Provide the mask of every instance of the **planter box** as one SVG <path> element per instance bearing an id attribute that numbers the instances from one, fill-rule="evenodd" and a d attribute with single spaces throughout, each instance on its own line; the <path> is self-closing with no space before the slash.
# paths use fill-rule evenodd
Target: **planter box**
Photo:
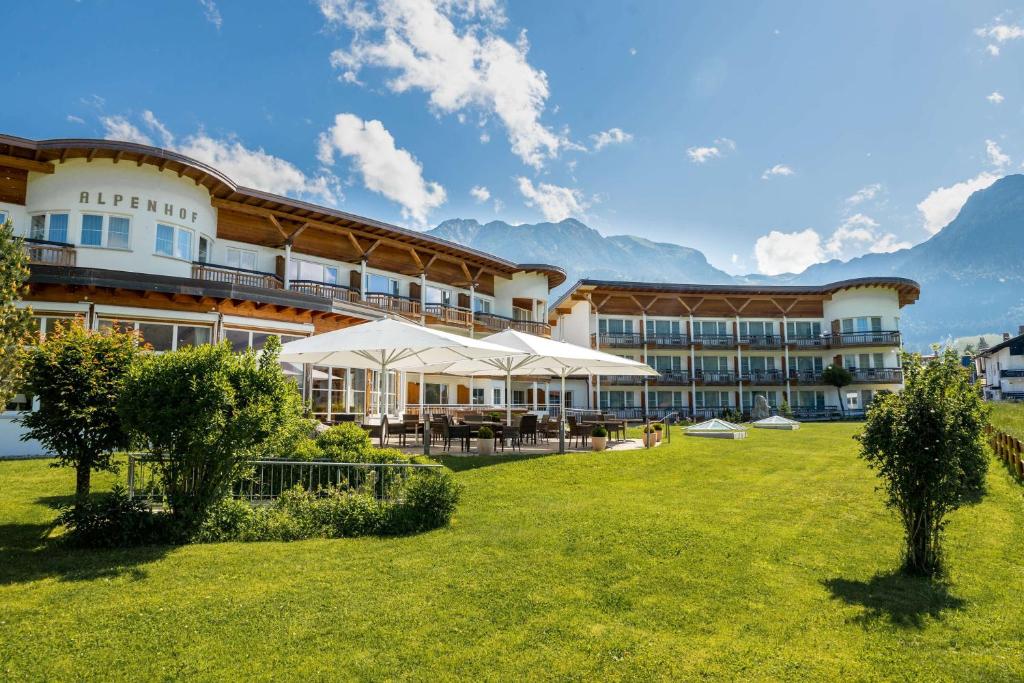
<path id="1" fill-rule="evenodd" d="M 477 439 L 477 450 L 479 455 L 494 455 L 495 449 L 495 442 L 493 438 L 488 439 Z"/>
<path id="2" fill-rule="evenodd" d="M 592 446 L 592 450 L 597 451 L 602 451 L 606 449 L 608 436 L 601 437 L 595 436 L 591 437 Z"/>

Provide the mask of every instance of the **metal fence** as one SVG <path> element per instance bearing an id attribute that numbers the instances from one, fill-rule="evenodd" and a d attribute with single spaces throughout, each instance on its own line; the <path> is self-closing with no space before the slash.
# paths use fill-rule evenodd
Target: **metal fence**
<path id="1" fill-rule="evenodd" d="M 372 494 L 379 500 L 391 499 L 404 481 L 417 472 L 434 472 L 442 470 L 441 464 L 397 463 L 359 463 L 314 461 L 258 460 L 248 462 L 248 472 L 231 484 L 230 497 L 256 502 L 274 500 L 284 492 L 298 485 L 309 491 L 333 488 L 364 491 Z M 143 500 L 153 505 L 165 502 L 165 490 L 160 470 L 161 458 L 151 455 L 130 455 L 128 461 L 128 498 Z"/>

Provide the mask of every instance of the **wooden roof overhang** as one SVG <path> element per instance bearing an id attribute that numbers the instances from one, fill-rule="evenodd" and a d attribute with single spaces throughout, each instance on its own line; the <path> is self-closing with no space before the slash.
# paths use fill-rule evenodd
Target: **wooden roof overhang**
<path id="1" fill-rule="evenodd" d="M 430 279 L 462 287 L 476 286 L 492 294 L 494 276 L 509 278 L 519 272 L 535 272 L 546 276 L 549 290 L 565 283 L 566 274 L 560 267 L 544 264 L 517 264 L 493 255 L 415 231 L 330 208 L 241 186 L 213 167 L 172 151 L 130 142 L 90 139 L 57 139 L 36 141 L 0 134 L 0 187 L 8 174 L 11 182 L 23 188 L 28 171 L 54 173 L 55 165 L 71 158 L 108 159 L 116 163 L 148 164 L 190 180 L 209 191 L 212 205 L 218 210 L 218 237 L 223 223 L 226 237 L 276 247 L 290 243 L 295 251 L 350 262 L 367 261 L 368 266 L 409 275 L 427 274 Z"/>
<path id="2" fill-rule="evenodd" d="M 853 279 L 817 286 L 723 285 L 703 285 L 580 280 L 551 307 L 550 322 L 555 322 L 559 314 L 568 313 L 577 302 L 588 301 L 600 314 L 667 316 L 779 318 L 784 317 L 821 317 L 824 302 L 840 291 L 861 288 L 888 288 L 896 291 L 901 307 L 916 301 L 920 293 L 920 285 L 906 278 L 879 277 Z"/>

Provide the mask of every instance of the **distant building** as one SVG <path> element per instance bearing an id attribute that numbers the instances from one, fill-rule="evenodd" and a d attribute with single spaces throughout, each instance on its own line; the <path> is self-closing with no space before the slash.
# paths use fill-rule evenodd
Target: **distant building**
<path id="1" fill-rule="evenodd" d="M 1005 332 L 1003 341 L 977 353 L 974 359 L 977 375 L 984 380 L 984 397 L 989 400 L 1024 400 L 1024 324 L 1018 328 L 1019 335 L 1012 337 Z"/>

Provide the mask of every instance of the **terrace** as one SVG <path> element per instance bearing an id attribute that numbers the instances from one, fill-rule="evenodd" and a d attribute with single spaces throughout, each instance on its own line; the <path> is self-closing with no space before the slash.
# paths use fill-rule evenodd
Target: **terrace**
<path id="1" fill-rule="evenodd" d="M 854 383 L 903 383 L 902 369 L 896 368 L 866 368 L 864 369 L 851 369 Z"/>
<path id="2" fill-rule="evenodd" d="M 30 264 L 67 267 L 72 267 L 76 265 L 76 250 L 73 244 L 35 239 L 24 239 L 25 248 Z"/>

